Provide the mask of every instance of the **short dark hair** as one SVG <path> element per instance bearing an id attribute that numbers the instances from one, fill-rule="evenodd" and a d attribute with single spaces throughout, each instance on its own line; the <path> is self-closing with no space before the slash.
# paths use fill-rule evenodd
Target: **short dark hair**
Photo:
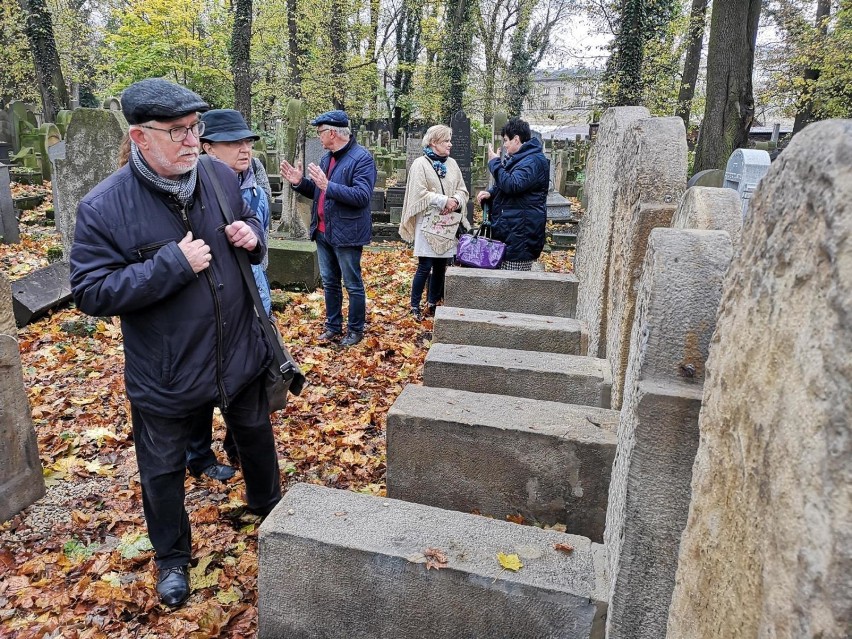
<path id="1" fill-rule="evenodd" d="M 531 132 L 529 124 L 525 121 L 516 117 L 508 120 L 501 130 L 500 135 L 506 137 L 510 140 L 517 136 L 519 136 L 521 142 L 524 143 L 531 139 Z"/>

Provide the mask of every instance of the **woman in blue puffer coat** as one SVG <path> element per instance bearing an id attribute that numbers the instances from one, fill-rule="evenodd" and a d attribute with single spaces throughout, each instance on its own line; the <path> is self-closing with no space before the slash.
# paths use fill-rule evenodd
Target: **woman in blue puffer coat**
<path id="1" fill-rule="evenodd" d="M 500 269 L 528 271 L 541 254 L 545 242 L 546 204 L 549 182 L 549 162 L 543 152 L 541 141 L 531 137 L 530 125 L 519 118 L 511 118 L 501 131 L 506 155 L 504 159 L 489 146 L 488 150 L 489 160 L 488 166 L 495 182 L 489 190 L 479 192 L 476 199 L 481 205 L 486 199 L 491 203 L 490 212 L 493 238 L 506 243 L 506 251 Z"/>

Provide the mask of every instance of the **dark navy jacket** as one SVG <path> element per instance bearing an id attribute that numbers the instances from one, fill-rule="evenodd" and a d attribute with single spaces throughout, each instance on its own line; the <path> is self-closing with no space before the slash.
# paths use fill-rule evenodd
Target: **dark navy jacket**
<path id="1" fill-rule="evenodd" d="M 372 236 L 372 227 L 370 203 L 377 176 L 376 168 L 372 155 L 355 141 L 353 136 L 346 146 L 334 153 L 336 160 L 336 164 L 330 176 L 324 203 L 325 238 L 332 246 L 341 247 L 362 246 L 370 243 Z M 319 219 L 317 208 L 321 191 L 310 178 L 304 177 L 300 183 L 293 187 L 298 193 L 313 199 L 310 238 L 315 241 Z M 329 152 L 324 155 L 320 162 L 320 168 L 327 174 L 332 154 Z"/>
<path id="2" fill-rule="evenodd" d="M 490 211 L 494 239 L 502 240 L 506 245 L 505 261 L 528 261 L 538 259 L 544 246 L 546 219 L 546 202 L 549 184 L 549 161 L 543 153 L 541 141 L 533 138 L 523 144 L 517 153 L 508 158 L 504 166 L 498 157 L 490 161 L 488 167 L 494 178 L 494 184 L 491 188 Z"/>
<path id="3" fill-rule="evenodd" d="M 166 417 L 181 417 L 211 401 L 226 410 L 229 399 L 259 375 L 272 357 L 234 254 L 235 250 L 224 234 L 225 221 L 203 166 L 199 165 L 199 179 L 194 200 L 185 208 L 172 196 L 157 190 L 137 174 L 130 162 L 95 187 L 78 205 L 75 238 L 70 257 L 72 295 L 80 310 L 95 316 L 120 315 L 124 342 L 126 394 L 135 407 Z M 241 198 L 235 173 L 223 163 L 212 162 L 236 218 L 249 223 L 258 238 L 258 247 L 249 254 L 251 263 L 259 263 L 266 250 L 261 224 Z M 208 268 L 195 275 L 177 244 L 190 231 L 211 246 L 212 262 Z"/>

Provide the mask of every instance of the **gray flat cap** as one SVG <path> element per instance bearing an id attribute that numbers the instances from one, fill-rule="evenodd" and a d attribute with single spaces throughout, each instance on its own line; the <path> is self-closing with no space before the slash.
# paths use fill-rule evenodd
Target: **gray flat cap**
<path id="1" fill-rule="evenodd" d="M 200 96 L 185 87 L 160 78 L 150 78 L 135 83 L 126 88 L 121 95 L 122 112 L 129 124 L 137 124 L 152 120 L 168 120 L 180 118 L 190 113 L 207 111 L 210 107 Z"/>

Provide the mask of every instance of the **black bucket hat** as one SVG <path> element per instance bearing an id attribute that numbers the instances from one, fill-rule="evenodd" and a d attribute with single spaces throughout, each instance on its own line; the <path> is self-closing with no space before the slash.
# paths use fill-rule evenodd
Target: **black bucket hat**
<path id="1" fill-rule="evenodd" d="M 200 141 L 209 142 L 224 142 L 248 139 L 259 140 L 260 136 L 249 129 L 241 113 L 232 109 L 215 109 L 204 113 L 201 118 L 205 125 L 205 129 Z"/>

